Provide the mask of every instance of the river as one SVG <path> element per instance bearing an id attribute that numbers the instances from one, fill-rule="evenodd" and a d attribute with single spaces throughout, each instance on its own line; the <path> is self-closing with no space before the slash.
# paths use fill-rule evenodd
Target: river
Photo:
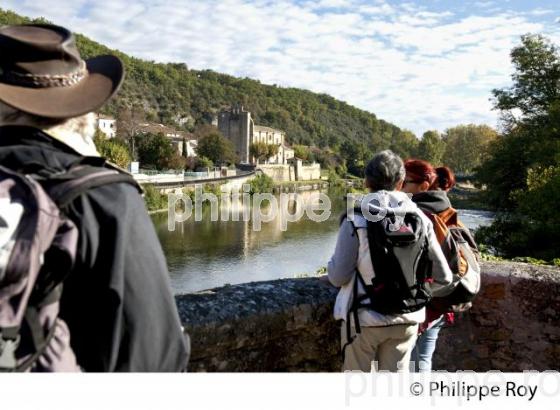
<path id="1" fill-rule="evenodd" d="M 169 231 L 167 213 L 153 214 L 152 218 L 166 257 L 170 274 L 172 288 L 175 293 L 187 293 L 230 284 L 292 277 L 313 273 L 326 265 L 334 249 L 339 218 L 345 207 L 342 193 L 328 192 L 332 205 L 330 217 L 325 222 L 314 222 L 305 216 L 296 222 L 288 222 L 286 231 L 282 229 L 281 217 L 262 224 L 260 232 L 253 230 L 253 221 L 225 221 L 211 222 L 210 217 L 210 206 L 205 207 L 201 221 L 196 221 L 192 218 L 176 224 L 174 231 Z M 493 217 L 491 212 L 473 210 L 459 210 L 460 219 L 471 229 L 491 223 Z M 301 194 L 306 201 L 318 194 L 318 192 L 305 192 Z"/>

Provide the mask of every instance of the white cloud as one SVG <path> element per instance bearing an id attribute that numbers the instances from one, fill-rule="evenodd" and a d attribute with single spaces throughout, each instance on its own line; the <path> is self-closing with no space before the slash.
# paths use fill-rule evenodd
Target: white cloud
<path id="1" fill-rule="evenodd" d="M 538 16 L 550 14 L 555 12 L 554 10 L 539 8 L 532 10 L 528 13 L 535 16 Z"/>
<path id="2" fill-rule="evenodd" d="M 490 90 L 509 84 L 510 72 L 509 51 L 525 32 L 545 32 L 553 38 L 560 37 L 560 26 L 540 21 L 540 17 L 550 20 L 548 9 L 534 8 L 528 12 L 502 11 L 489 15 L 466 15 L 459 10 L 438 10 L 421 7 L 417 3 L 391 4 L 382 0 L 328 0 L 303 2 L 262 0 L 223 0 L 219 1 L 145 0 L 132 3 L 126 0 L 42 0 L 3 0 L 3 7 L 31 16 L 44 16 L 109 46 L 148 60 L 185 62 L 192 68 L 213 70 L 234 75 L 254 77 L 265 83 L 299 87 L 327 93 L 374 113 L 379 117 L 420 134 L 427 129 L 441 129 L 467 122 L 496 124 L 496 113 L 491 111 Z M 485 8 L 496 6 L 497 2 L 485 1 L 477 5 Z"/>

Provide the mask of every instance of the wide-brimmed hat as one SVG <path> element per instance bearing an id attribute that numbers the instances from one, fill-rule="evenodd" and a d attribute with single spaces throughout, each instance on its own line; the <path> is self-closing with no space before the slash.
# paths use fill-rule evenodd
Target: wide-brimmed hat
<path id="1" fill-rule="evenodd" d="M 111 55 L 99 56 L 83 61 L 76 46 L 74 35 L 65 28 L 52 25 L 35 24 L 0 27 L 0 101 L 23 112 L 47 118 L 69 118 L 79 116 L 98 109 L 119 89 L 124 77 L 124 68 L 119 58 Z"/>

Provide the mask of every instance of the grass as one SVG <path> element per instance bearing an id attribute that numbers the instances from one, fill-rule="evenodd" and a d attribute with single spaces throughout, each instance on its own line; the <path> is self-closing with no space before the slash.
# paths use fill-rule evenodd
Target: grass
<path id="1" fill-rule="evenodd" d="M 551 260 L 546 260 L 530 257 L 515 257 L 510 259 L 495 255 L 491 251 L 487 246 L 483 244 L 478 245 L 482 261 L 497 262 L 519 262 L 531 264 L 535 265 L 552 266 L 560 267 L 560 258 L 555 258 Z"/>

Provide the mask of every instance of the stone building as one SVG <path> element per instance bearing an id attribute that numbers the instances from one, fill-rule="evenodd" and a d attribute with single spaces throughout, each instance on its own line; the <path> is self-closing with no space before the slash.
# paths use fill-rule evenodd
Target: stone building
<path id="1" fill-rule="evenodd" d="M 276 129 L 264 126 L 256 125 L 253 120 L 249 111 L 244 110 L 243 106 L 239 105 L 235 105 L 229 110 L 220 112 L 217 119 L 217 125 L 220 132 L 233 143 L 237 154 L 240 158 L 240 162 L 246 164 L 254 163 L 255 161 L 250 154 L 250 145 L 257 142 L 278 145 L 278 151 L 276 155 L 266 160 L 265 163 L 270 164 L 287 164 L 287 160 L 294 157 L 294 151 L 286 144 L 284 132 Z"/>
<path id="2" fill-rule="evenodd" d="M 180 131 L 162 124 L 150 123 L 142 123 L 137 125 L 138 133 L 143 133 L 162 134 L 169 139 L 179 155 L 188 157 L 191 156 L 196 156 L 196 149 L 198 141 L 189 133 L 184 131 Z"/>

